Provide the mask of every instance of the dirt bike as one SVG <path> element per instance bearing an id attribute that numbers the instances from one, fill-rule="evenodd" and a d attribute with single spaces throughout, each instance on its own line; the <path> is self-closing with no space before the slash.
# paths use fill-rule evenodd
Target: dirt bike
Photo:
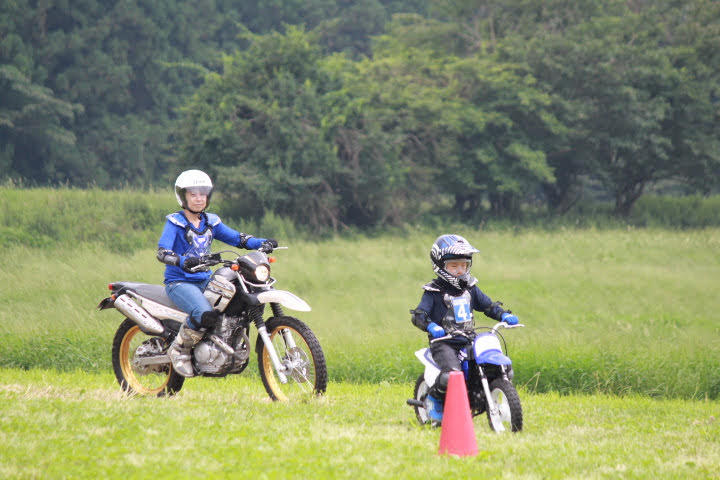
<path id="1" fill-rule="evenodd" d="M 500 338 L 505 342 L 498 330 L 502 328 L 516 328 L 525 326 L 523 324 L 511 325 L 499 321 L 493 328 L 479 327 L 476 332 L 469 334 L 458 333 L 433 339 L 431 342 L 450 339 L 464 340 L 467 344 L 459 353 L 467 388 L 468 398 L 472 417 L 486 412 L 490 428 L 496 432 L 503 432 L 509 429 L 514 432 L 522 430 L 523 422 L 521 403 L 517 392 L 512 382 L 513 375 L 511 359 L 502 353 L 508 351 L 500 345 Z M 432 358 L 429 348 L 424 348 L 415 352 L 416 357 L 425 365 L 425 370 L 416 381 L 413 398 L 406 401 L 414 408 L 418 422 L 423 425 L 435 423 L 429 417 L 430 402 L 427 398 L 428 393 L 441 373 L 440 369 Z"/>
<path id="2" fill-rule="evenodd" d="M 302 299 L 289 292 L 272 288 L 276 280 L 270 276 L 270 263 L 274 261 L 265 251 L 255 250 L 243 255 L 227 250 L 202 257 L 196 271 L 219 265 L 203 293 L 220 317 L 216 325 L 205 332 L 203 338 L 192 350 L 193 371 L 199 376 L 220 377 L 243 372 L 250 360 L 250 324 L 255 325 L 257 332 L 255 347 L 260 375 L 264 386 L 271 399 L 281 401 L 324 393 L 327 385 L 327 367 L 320 343 L 309 327 L 298 319 L 284 314 L 283 307 L 299 311 L 310 311 L 310 306 Z M 164 396 L 181 391 L 185 378 L 174 370 L 167 352 L 187 314 L 177 308 L 167 295 L 164 286 L 121 281 L 108 284 L 111 295 L 97 305 L 100 310 L 114 308 L 126 316 L 115 333 L 112 349 L 112 362 L 115 375 L 122 389 L 129 394 Z M 272 314 L 268 319 L 262 317 L 268 303 Z M 222 254 L 233 254 L 234 260 L 223 260 Z"/>

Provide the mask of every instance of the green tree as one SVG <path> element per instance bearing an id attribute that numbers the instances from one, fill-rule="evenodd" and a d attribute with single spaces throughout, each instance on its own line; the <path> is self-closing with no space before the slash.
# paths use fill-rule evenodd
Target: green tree
<path id="1" fill-rule="evenodd" d="M 273 33 L 265 35 L 245 34 L 252 43 L 248 49 L 225 58 L 223 75 L 209 74 L 205 83 L 191 99 L 181 133 L 181 162 L 200 166 L 214 172 L 220 189 L 235 207 L 235 214 L 245 216 L 261 216 L 268 210 L 311 226 L 338 225 L 341 221 L 337 197 L 329 181 L 337 168 L 337 158 L 321 127 L 323 90 L 326 82 L 318 65 L 321 56 L 319 47 L 312 37 L 301 29 L 289 27 L 286 34 Z"/>
<path id="2" fill-rule="evenodd" d="M 58 171 L 65 171 L 69 169 L 82 176 L 82 165 L 73 165 L 73 157 L 67 153 L 72 151 L 77 139 L 70 129 L 77 113 L 82 111 L 81 106 L 60 100 L 48 89 L 33 83 L 15 67 L 11 65 L 0 65 L 0 90 L 3 94 L 0 98 L 0 177 L 20 178 L 43 183 L 48 179 L 56 181 L 66 180 L 64 175 L 58 175 Z"/>
<path id="3" fill-rule="evenodd" d="M 456 214 L 468 215 L 478 211 L 484 199 L 489 200 L 491 211 L 497 215 L 513 214 L 518 211 L 521 199 L 536 189 L 541 182 L 551 182 L 554 175 L 545 158 L 546 144 L 564 133 L 564 127 L 549 111 L 550 97 L 538 88 L 530 71 L 521 64 L 501 62 L 492 54 L 460 48 L 460 43 L 452 35 L 454 25 L 436 21 L 427 21 L 416 16 L 401 16 L 391 24 L 387 35 L 378 39 L 373 62 L 384 93 L 379 102 L 385 104 L 387 129 L 395 123 L 405 139 L 403 154 L 424 164 L 426 176 L 434 177 L 433 184 L 437 194 L 452 196 Z M 452 51 L 467 52 L 461 56 L 446 54 L 442 45 L 449 41 L 454 45 Z"/>
<path id="4" fill-rule="evenodd" d="M 385 8 L 379 0 L 338 0 L 331 16 L 320 23 L 314 30 L 318 35 L 319 40 L 325 47 L 328 52 L 344 52 L 355 58 L 371 55 L 371 36 L 383 33 L 388 17 Z"/>
<path id="5" fill-rule="evenodd" d="M 34 53 L 32 46 L 22 35 L 24 29 L 29 29 L 32 24 L 31 6 L 25 1 L 13 1 L 0 5 L 0 91 L 4 93 L 0 97 L 0 177 L 21 178 L 36 182 L 45 182 L 48 178 L 55 181 L 64 179 L 56 173 L 72 164 L 72 157 L 67 153 L 72 151 L 77 141 L 72 129 L 76 116 L 83 111 L 81 106 L 64 101 L 52 91 L 33 79 Z"/>
<path id="6" fill-rule="evenodd" d="M 691 191 L 707 194 L 720 188 L 720 48 L 720 3 L 706 0 L 696 0 L 692 2 L 669 2 L 667 7 L 659 9 L 657 16 L 662 19 L 663 27 L 657 40 L 667 46 L 669 60 L 678 76 L 678 80 L 669 98 L 672 110 L 665 127 L 672 142 L 671 156 L 674 166 L 673 173 L 691 187 Z"/>
<path id="7" fill-rule="evenodd" d="M 560 114 L 573 128 L 569 149 L 553 159 L 558 170 L 563 172 L 562 181 L 554 185 L 558 205 L 564 202 L 582 174 L 597 178 L 614 197 L 616 214 L 626 216 L 647 187 L 661 181 L 685 176 L 689 178 L 701 171 L 707 175 L 713 167 L 717 173 L 717 131 L 716 110 L 710 101 L 718 80 L 707 60 L 717 63 L 717 56 L 701 58 L 687 40 L 677 34 L 687 29 L 692 7 L 683 14 L 676 9 L 656 5 L 635 12 L 627 8 L 618 15 L 599 17 L 563 31 L 533 38 L 524 55 L 536 75 L 554 94 Z M 699 42 L 719 37 L 705 34 L 693 37 Z M 567 190 L 557 192 L 558 186 Z"/>

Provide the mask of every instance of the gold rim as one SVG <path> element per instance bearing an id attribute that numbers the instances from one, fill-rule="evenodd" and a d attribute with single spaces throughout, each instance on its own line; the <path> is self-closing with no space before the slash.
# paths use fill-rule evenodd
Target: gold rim
<path id="1" fill-rule="evenodd" d="M 133 326 L 125 335 L 121 344 L 120 351 L 120 364 L 123 376 L 128 385 L 135 393 L 143 395 L 156 395 L 165 389 L 170 379 L 171 369 L 165 376 L 160 386 L 154 387 L 145 386 L 138 377 L 131 363 L 131 358 L 139 344 L 133 347 L 131 344 L 139 334 L 144 335 L 138 326 Z M 153 375 L 153 378 L 157 377 Z"/>
<path id="2" fill-rule="evenodd" d="M 287 401 L 288 397 L 282 389 L 282 385 L 277 378 L 272 361 L 268 352 L 267 348 L 263 348 L 262 364 L 266 379 L 269 387 L 278 401 Z M 315 371 L 314 358 L 310 349 L 305 340 L 296 329 L 286 325 L 282 325 L 269 334 L 271 341 L 275 345 L 273 340 L 280 334 L 281 330 L 285 329 L 289 330 L 291 335 L 296 339 L 296 343 L 301 342 L 304 348 L 297 347 L 307 354 L 312 372 L 311 382 L 307 382 L 311 385 L 310 395 L 315 390 Z M 286 350 L 283 339 L 280 352 L 276 345 L 276 351 L 281 359 L 285 355 Z M 289 377 L 288 382 L 295 382 L 294 378 Z M 285 386 L 291 385 L 289 383 Z"/>

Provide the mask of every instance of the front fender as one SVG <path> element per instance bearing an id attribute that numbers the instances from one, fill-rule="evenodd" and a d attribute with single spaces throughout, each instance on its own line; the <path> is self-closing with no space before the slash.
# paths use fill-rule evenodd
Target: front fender
<path id="1" fill-rule="evenodd" d="M 311 307 L 303 300 L 290 292 L 281 290 L 266 290 L 255 295 L 259 303 L 277 303 L 285 307 L 293 310 L 306 312 L 311 311 Z"/>
<path id="2" fill-rule="evenodd" d="M 512 362 L 509 357 L 505 356 L 500 350 L 486 350 L 479 355 L 476 359 L 477 364 L 482 364 L 503 365 L 508 366 L 512 364 Z"/>

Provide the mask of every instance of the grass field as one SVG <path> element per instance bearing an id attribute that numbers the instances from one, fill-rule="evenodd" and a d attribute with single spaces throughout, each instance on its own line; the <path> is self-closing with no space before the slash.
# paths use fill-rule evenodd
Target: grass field
<path id="1" fill-rule="evenodd" d="M 480 454 L 475 457 L 457 458 L 437 455 L 440 431 L 415 425 L 411 408 L 404 405 L 410 386 L 384 382 L 373 384 L 330 383 L 326 397 L 302 404 L 269 403 L 259 382 L 250 378 L 190 379 L 179 396 L 167 399 L 122 397 L 110 373 L 64 372 L 0 369 L 0 477 L 10 479 L 268 478 L 273 479 L 300 478 L 459 478 L 690 479 L 719 478 L 720 462 L 720 402 L 665 400 L 634 396 L 533 394 L 521 389 L 526 429 L 518 434 L 492 434 L 484 416 L 476 418 L 474 425 Z"/>
<path id="2" fill-rule="evenodd" d="M 98 312 L 94 307 L 107 294 L 106 283 L 121 280 L 160 283 L 163 268 L 154 258 L 153 210 L 140 198 L 130 201 L 121 195 L 116 200 L 138 214 L 136 230 L 123 241 L 123 232 L 92 224 L 92 210 L 78 214 L 84 221 L 70 224 L 85 233 L 58 239 L 50 218 L 38 214 L 16 231 L 7 221 L 0 232 L 5 255 L 0 280 L 0 478 L 356 478 L 481 478 L 720 478 L 720 298 L 720 229 L 678 231 L 649 229 L 457 230 L 481 250 L 472 267 L 483 291 L 513 310 L 528 327 L 506 333 L 525 415 L 525 430 L 518 435 L 491 434 L 484 417 L 475 419 L 480 455 L 463 459 L 436 456 L 440 431 L 416 427 L 412 410 L 404 403 L 421 368 L 412 353 L 426 344 L 425 336 L 410 324 L 408 310 L 418 304 L 422 285 L 432 277 L 427 251 L 438 232 L 414 230 L 371 237 L 358 236 L 309 241 L 276 234 L 268 223 L 239 229 L 261 235 L 277 235 L 290 249 L 277 252 L 273 271 L 278 288 L 292 291 L 310 302 L 313 311 L 299 316 L 317 333 L 327 356 L 330 382 L 326 396 L 303 404 L 274 404 L 267 399 L 257 374 L 255 358 L 242 377 L 188 380 L 178 396 L 167 399 L 122 397 L 110 368 L 111 339 L 122 318 L 115 310 Z M 108 203 L 101 193 L 75 192 L 74 204 L 62 196 L 51 201 L 70 212 L 89 201 Z M 26 236 L 47 230 L 40 243 L 27 245 Z M 16 212 L 1 209 L 5 219 L 19 219 Z M 480 315 L 477 324 L 493 324 Z"/>
<path id="3" fill-rule="evenodd" d="M 643 230 L 591 230 L 500 232 L 463 232 L 481 251 L 472 267 L 482 289 L 494 299 L 504 301 L 528 327 L 505 334 L 517 372 L 516 382 L 535 392 L 638 393 L 654 396 L 692 398 L 718 398 L 720 386 L 720 229 L 693 231 Z M 308 301 L 314 311 L 299 316 L 315 330 L 326 352 L 331 380 L 363 382 L 411 382 L 421 370 L 412 353 L 426 343 L 424 335 L 410 324 L 408 310 L 418 305 L 422 285 L 432 277 L 428 254 L 435 232 L 294 243 L 291 239 L 280 239 L 291 248 L 277 253 L 273 274 L 278 279 L 277 288 L 290 290 Z M 3 328 L 3 340 L 0 344 L 0 366 L 68 370 L 109 371 L 111 339 L 122 318 L 116 311 L 95 311 L 110 281 L 129 280 L 160 283 L 162 270 L 151 247 L 131 254 L 116 254 L 101 246 L 89 244 L 66 249 L 8 248 L 0 288 L 0 324 Z M 493 324 L 490 320 L 479 314 L 477 324 Z"/>

